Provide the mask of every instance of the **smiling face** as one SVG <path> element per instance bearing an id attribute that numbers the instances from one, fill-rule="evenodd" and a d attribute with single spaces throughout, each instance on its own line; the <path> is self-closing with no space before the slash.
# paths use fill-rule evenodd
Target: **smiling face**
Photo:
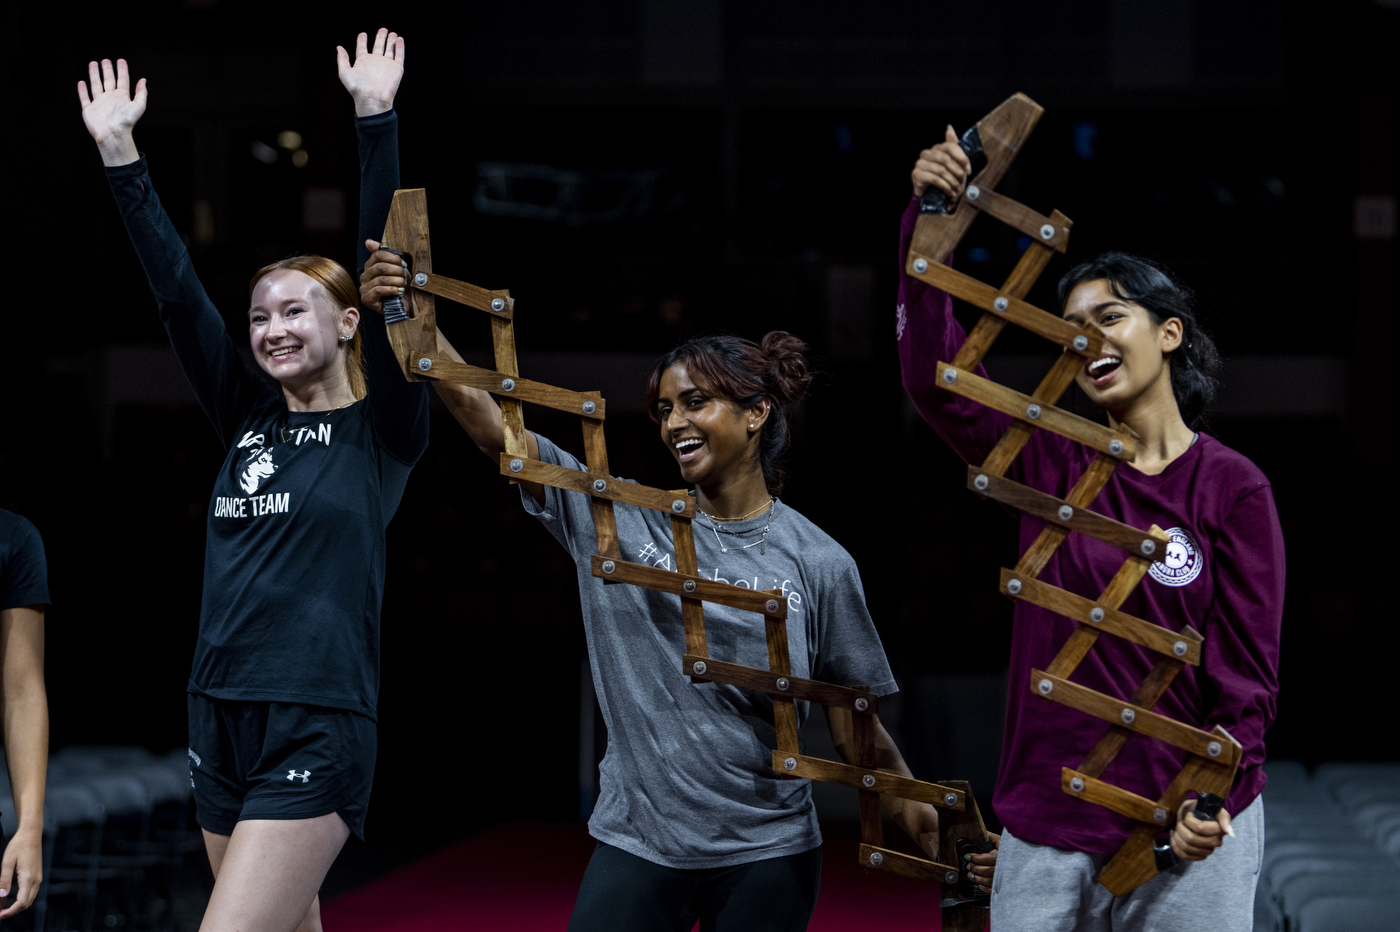
<path id="1" fill-rule="evenodd" d="M 770 407 L 765 400 L 753 409 L 746 409 L 696 383 L 682 362 L 666 368 L 660 379 L 656 408 L 661 438 L 676 459 L 685 483 L 707 487 L 717 487 L 754 473 L 762 474 L 757 455 L 757 441 Z"/>
<path id="2" fill-rule="evenodd" d="M 1083 282 L 1074 288 L 1066 302 L 1064 318 L 1078 323 L 1087 322 L 1097 325 L 1105 337 L 1101 355 L 1089 360 L 1076 377 L 1076 382 L 1090 399 L 1118 417 L 1146 400 L 1157 401 L 1169 400 L 1175 405 L 1171 386 L 1170 353 L 1180 346 L 1182 331 L 1181 321 L 1174 317 L 1157 324 L 1142 306 L 1115 296 L 1107 279 L 1096 279 Z"/>
<path id="3" fill-rule="evenodd" d="M 322 285 L 305 273 L 290 269 L 277 269 L 262 277 L 254 287 L 249 314 L 250 342 L 259 365 L 285 387 L 299 388 L 321 381 L 333 381 L 346 378 L 346 361 L 341 337 L 352 335 L 358 320 L 358 312 L 352 308 L 339 308 Z"/>

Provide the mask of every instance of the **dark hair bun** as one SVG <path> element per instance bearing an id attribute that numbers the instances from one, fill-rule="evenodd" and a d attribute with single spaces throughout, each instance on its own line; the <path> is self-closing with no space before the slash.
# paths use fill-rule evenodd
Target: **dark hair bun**
<path id="1" fill-rule="evenodd" d="M 804 397 L 813 379 L 807 360 L 808 345 L 800 338 L 785 331 L 772 331 L 763 337 L 760 347 L 769 369 L 769 388 L 776 402 L 783 405 L 792 404 Z"/>

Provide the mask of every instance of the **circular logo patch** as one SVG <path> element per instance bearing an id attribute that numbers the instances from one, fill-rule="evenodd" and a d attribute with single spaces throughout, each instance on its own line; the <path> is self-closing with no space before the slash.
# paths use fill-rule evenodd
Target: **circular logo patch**
<path id="1" fill-rule="evenodd" d="M 1167 545 L 1164 561 L 1152 563 L 1149 571 L 1152 578 L 1161 584 L 1178 587 L 1187 585 L 1197 578 L 1201 571 L 1204 561 L 1199 549 L 1191 537 L 1181 528 L 1175 527 L 1165 531 L 1171 540 Z"/>

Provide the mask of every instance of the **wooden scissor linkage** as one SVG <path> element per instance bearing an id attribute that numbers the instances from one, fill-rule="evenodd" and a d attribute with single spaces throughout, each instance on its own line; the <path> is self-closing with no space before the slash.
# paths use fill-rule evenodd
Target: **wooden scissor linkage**
<path id="1" fill-rule="evenodd" d="M 400 252 L 410 265 L 406 316 L 385 322 L 394 353 L 407 379 L 459 383 L 493 393 L 501 403 L 505 440 L 499 470 L 512 481 L 525 480 L 589 495 L 597 537 L 597 554 L 592 557 L 591 573 L 606 583 L 635 585 L 679 596 L 686 646 L 680 670 L 694 682 L 719 682 L 771 695 L 778 743 L 771 764 L 781 777 L 814 779 L 853 787 L 859 791 L 862 840 L 858 859 L 865 866 L 943 883 L 945 897 L 969 896 L 971 889 L 965 882 L 959 892 L 959 844 L 985 844 L 988 835 L 966 781 L 923 782 L 876 769 L 875 726 L 878 698 L 866 688 L 840 686 L 792 676 L 786 625 L 789 605 L 782 590 L 751 590 L 699 576 L 692 524 L 696 511 L 691 495 L 617 480 L 610 476 L 604 434 L 605 402 L 600 393 L 572 391 L 519 377 L 513 327 L 514 303 L 507 291 L 492 291 L 432 273 L 425 189 L 396 190 L 381 243 Z M 763 615 L 769 662 L 768 670 L 744 666 L 710 657 L 703 606 L 708 601 Z M 529 458 L 522 412 L 523 400 L 580 416 L 588 471 L 565 468 Z M 495 370 L 458 363 L 439 352 L 434 297 L 446 298 L 486 312 L 491 317 Z M 628 561 L 621 558 L 614 507 L 616 501 L 669 514 L 677 563 L 675 572 Z M 930 803 L 941 809 L 938 862 L 885 849 L 880 802 L 881 795 Z M 848 764 L 804 756 L 799 750 L 797 700 L 814 701 L 851 711 L 857 762 Z M 984 928 L 985 909 L 945 911 L 945 928 L 952 932 Z"/>
<path id="2" fill-rule="evenodd" d="M 1077 628 L 1044 670 L 1033 670 L 1028 687 L 1037 695 L 1111 723 L 1102 738 L 1079 766 L 1062 768 L 1062 791 L 1135 820 L 1139 824 L 1097 877 L 1115 896 L 1126 893 L 1157 874 L 1152 839 L 1170 826 L 1187 791 L 1227 794 L 1239 763 L 1242 747 L 1220 726 L 1208 732 L 1151 711 L 1184 664 L 1199 665 L 1202 636 L 1188 625 L 1178 633 L 1118 610 L 1153 562 L 1164 558 L 1169 538 L 1155 525 L 1145 532 L 1087 510 L 1120 462 L 1134 460 L 1137 445 L 1130 431 L 1115 431 L 1054 407 L 1085 362 L 1099 353 L 1104 335 L 1094 326 L 1070 323 L 1022 300 L 1055 251 L 1065 251 L 1072 222 L 1057 211 L 1045 217 L 992 190 L 1042 115 L 1042 107 L 1018 93 L 1000 105 L 963 136 L 960 144 L 969 155 L 985 157 L 985 165 L 971 180 L 960 208 L 948 215 L 943 195 L 934 188 L 924 195 L 906 263 L 908 274 L 984 310 L 951 363 L 938 362 L 938 385 L 1015 419 L 983 464 L 969 468 L 968 488 L 1048 522 L 1014 569 L 1001 570 L 1001 592 L 1073 619 Z M 1035 430 L 1048 430 L 1100 452 L 1070 492 L 1061 500 L 1003 477 Z M 998 289 L 942 264 L 976 217 L 982 211 L 1023 232 L 1032 241 L 1006 282 Z M 1015 324 L 1062 346 L 1063 353 L 1031 396 L 1016 392 L 972 373 L 1007 324 Z M 1097 599 L 1088 599 L 1036 579 L 1058 546 L 1072 532 L 1082 533 L 1125 550 L 1125 562 Z M 1126 701 L 1070 682 L 1073 671 L 1103 633 L 1130 640 L 1161 655 L 1134 694 Z M 1156 801 L 1148 799 L 1098 779 L 1133 734 L 1167 742 L 1190 753 L 1184 768 Z"/>

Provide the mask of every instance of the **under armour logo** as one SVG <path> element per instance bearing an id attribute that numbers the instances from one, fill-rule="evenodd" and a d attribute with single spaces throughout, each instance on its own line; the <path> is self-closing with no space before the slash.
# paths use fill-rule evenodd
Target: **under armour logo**
<path id="1" fill-rule="evenodd" d="M 304 784 L 309 782 L 310 771 L 308 770 L 299 773 L 294 769 L 290 769 L 287 779 L 291 781 L 297 778 L 300 778 Z"/>

